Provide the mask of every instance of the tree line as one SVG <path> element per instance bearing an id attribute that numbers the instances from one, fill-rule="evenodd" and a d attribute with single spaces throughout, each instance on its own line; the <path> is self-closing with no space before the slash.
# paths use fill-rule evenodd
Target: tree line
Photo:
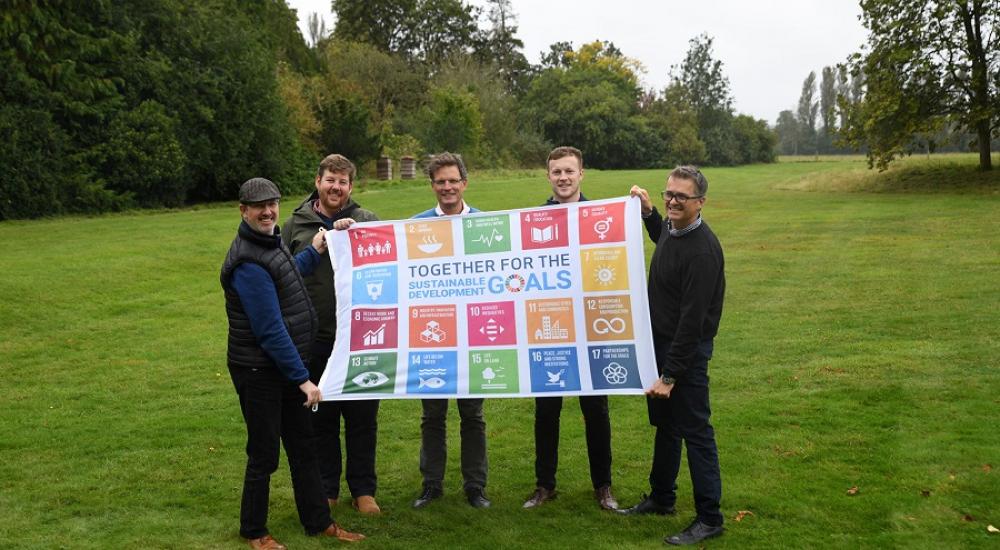
<path id="1" fill-rule="evenodd" d="M 265 174 L 287 191 L 307 189 L 316 158 L 337 151 L 363 164 L 382 155 L 398 158 L 448 150 L 462 153 L 476 167 L 538 166 L 553 145 L 572 144 L 586 151 L 589 166 L 600 168 L 649 168 L 685 163 L 724 165 L 774 161 L 775 136 L 764 121 L 734 112 L 728 81 L 707 35 L 693 37 L 683 63 L 671 69 L 670 84 L 663 90 L 645 90 L 639 82 L 644 67 L 609 42 L 598 40 L 577 46 L 557 41 L 535 66 L 526 61 L 509 0 L 491 0 L 482 10 L 459 0 L 332 0 L 337 25 L 329 32 L 314 15 L 307 38 L 298 31 L 296 14 L 281 0 L 95 0 L 87 2 L 43 2 L 8 0 L 0 11 L 0 219 L 186 204 L 235 198 L 240 181 Z"/>
<path id="2" fill-rule="evenodd" d="M 816 72 L 812 72 L 805 78 L 797 109 L 780 112 L 775 129 L 781 154 L 821 154 L 863 151 L 867 154 L 870 166 L 884 169 L 900 155 L 940 151 L 977 151 L 980 170 L 992 169 L 991 151 L 1000 149 L 1000 0 L 861 0 L 862 22 L 869 32 L 868 44 L 842 64 L 822 69 L 817 95 Z"/>

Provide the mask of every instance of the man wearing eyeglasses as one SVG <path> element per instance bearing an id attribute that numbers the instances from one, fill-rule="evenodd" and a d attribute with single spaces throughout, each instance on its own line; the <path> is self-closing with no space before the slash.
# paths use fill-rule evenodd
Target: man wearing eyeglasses
<path id="1" fill-rule="evenodd" d="M 650 264 L 648 290 L 655 356 L 660 376 L 646 392 L 650 424 L 656 427 L 653 462 L 650 474 L 651 494 L 634 507 L 621 511 L 626 514 L 647 514 L 670 515 L 675 513 L 676 481 L 681 461 L 682 443 L 686 445 L 697 517 L 686 529 L 665 539 L 668 544 L 689 545 L 723 534 L 723 517 L 720 512 L 721 480 L 717 448 L 710 418 L 708 365 L 722 313 L 725 284 L 723 251 L 717 238 L 701 216 L 708 186 L 705 176 L 694 166 L 679 166 L 671 172 L 662 195 L 667 216 L 665 223 L 644 189 L 634 185 L 629 193 L 640 198 L 642 215 L 648 234 L 657 244 Z"/>
<path id="2" fill-rule="evenodd" d="M 584 419 L 590 474 L 595 497 L 600 507 L 606 510 L 617 510 L 618 504 L 611 491 L 611 430 L 607 395 L 579 396 L 579 403 Z M 535 508 L 556 497 L 556 477 L 558 457 L 560 418 L 563 401 L 562 396 L 552 397 L 539 397 L 535 399 L 535 422 L 534 426 L 536 489 L 523 505 L 525 509 Z M 546 205 L 563 204 L 587 200 L 579 188 L 584 176 L 582 151 L 574 147 L 562 146 L 554 149 L 549 155 L 547 161 L 547 174 L 553 195 L 546 201 Z"/>
<path id="3" fill-rule="evenodd" d="M 483 414 L 483 399 L 456 399 L 460 420 L 461 450 L 461 466 L 466 496 L 470 505 L 476 508 L 489 508 L 491 504 L 484 492 L 487 479 L 488 466 L 486 448 L 486 426 Z M 423 490 L 413 504 L 413 508 L 421 508 L 443 495 L 443 481 L 447 456 L 446 437 L 447 399 L 422 399 L 420 469 L 423 479 Z M 416 218 L 430 218 L 475 213 L 480 211 L 464 202 L 464 193 L 468 186 L 466 167 L 460 155 L 444 152 L 433 157 L 427 167 L 432 189 L 437 197 L 437 206 L 413 216 Z"/>
<path id="4" fill-rule="evenodd" d="M 239 194 L 242 221 L 221 269 L 220 280 L 224 290 L 229 329 L 228 340 L 228 366 L 247 429 L 246 464 L 240 518 L 240 533 L 253 549 L 280 550 L 285 548 L 270 535 L 267 525 L 270 476 L 277 470 L 281 443 L 285 447 L 299 519 L 308 534 L 328 536 L 350 542 L 362 540 L 364 536 L 344 530 L 331 520 L 329 507 L 322 491 L 308 408 L 322 400 L 321 392 L 310 379 L 304 361 L 317 328 L 317 317 L 301 276 L 310 274 L 320 264 L 326 245 L 323 229 L 311 233 L 303 250 L 294 256 L 283 243 L 277 225 L 280 193 L 275 183 L 263 178 L 253 178 L 242 184 Z"/>

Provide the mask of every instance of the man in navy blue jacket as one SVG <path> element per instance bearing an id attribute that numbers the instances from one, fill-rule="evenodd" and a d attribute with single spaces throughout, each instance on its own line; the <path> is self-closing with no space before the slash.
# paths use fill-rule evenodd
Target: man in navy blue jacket
<path id="1" fill-rule="evenodd" d="M 228 343 L 228 366 L 247 428 L 247 460 L 240 516 L 240 534 L 247 539 L 251 548 L 277 550 L 285 548 L 268 533 L 267 524 L 270 475 L 277 469 L 280 443 L 285 443 L 298 515 L 307 534 L 328 536 L 351 542 L 362 540 L 365 536 L 346 531 L 331 520 L 329 507 L 322 490 L 315 451 L 311 444 L 312 432 L 308 410 L 322 399 L 321 391 L 309 380 L 309 373 L 303 362 L 316 331 L 316 316 L 300 273 L 308 274 L 315 268 L 326 246 L 322 230 L 318 232 L 307 249 L 293 257 L 281 240 L 277 224 L 280 194 L 274 183 L 264 178 L 253 178 L 242 185 L 240 191 L 241 223 L 222 267 L 220 278 L 224 289 L 229 326 Z"/>

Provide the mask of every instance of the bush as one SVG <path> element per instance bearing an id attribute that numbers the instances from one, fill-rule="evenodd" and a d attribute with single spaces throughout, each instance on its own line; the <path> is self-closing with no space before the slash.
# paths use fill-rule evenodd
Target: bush
<path id="1" fill-rule="evenodd" d="M 142 206 L 178 206 L 184 203 L 189 183 L 185 171 L 187 159 L 174 133 L 175 121 L 167 114 L 163 105 L 154 100 L 146 100 L 137 109 L 127 112 L 120 112 L 110 124 L 110 138 L 103 147 L 104 169 L 108 188 Z"/>

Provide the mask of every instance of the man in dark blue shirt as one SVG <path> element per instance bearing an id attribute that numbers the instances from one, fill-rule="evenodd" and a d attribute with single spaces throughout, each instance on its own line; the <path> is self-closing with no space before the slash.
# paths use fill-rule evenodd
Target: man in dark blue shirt
<path id="1" fill-rule="evenodd" d="M 274 183 L 263 178 L 255 178 L 243 183 L 240 192 L 241 223 L 223 265 L 220 277 L 225 293 L 228 322 L 228 365 L 247 428 L 247 460 L 240 516 L 240 534 L 247 539 L 251 548 L 276 550 L 285 548 L 269 534 L 267 527 L 270 476 L 278 467 L 280 443 L 285 445 L 299 519 L 309 535 L 324 535 L 351 542 L 362 540 L 364 535 L 347 532 L 331 520 L 329 507 L 322 490 L 315 451 L 311 443 L 312 434 L 309 409 L 322 399 L 321 391 L 310 381 L 303 359 L 316 332 L 316 315 L 304 286 L 301 273 L 308 274 L 315 268 L 326 246 L 322 230 L 315 235 L 310 246 L 294 258 L 282 242 L 277 224 L 280 194 Z"/>

